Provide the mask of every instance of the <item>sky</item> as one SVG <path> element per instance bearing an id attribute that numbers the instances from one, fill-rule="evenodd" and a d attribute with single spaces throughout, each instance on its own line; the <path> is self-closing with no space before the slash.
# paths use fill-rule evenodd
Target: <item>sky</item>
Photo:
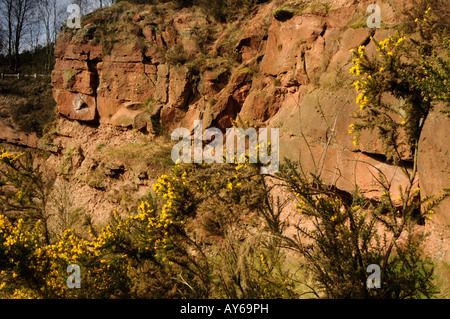
<path id="1" fill-rule="evenodd" d="M 56 16 L 56 34 L 59 31 L 61 26 L 65 24 L 71 13 L 67 11 L 70 4 L 77 4 L 80 8 L 82 15 L 89 13 L 100 7 L 100 0 L 32 0 L 42 2 L 46 1 L 53 5 L 54 1 L 56 5 L 56 15 L 53 12 L 53 6 L 48 6 L 52 8 L 50 12 L 46 11 L 45 6 L 39 5 L 30 13 L 29 17 L 25 23 L 24 33 L 21 42 L 20 51 L 28 50 L 35 47 L 39 44 L 44 46 L 47 42 L 46 25 L 48 20 L 50 27 L 51 36 L 49 40 L 53 42 L 55 39 L 54 25 L 53 21 Z M 1 53 L 6 53 L 7 34 L 6 30 L 8 29 L 7 19 L 5 17 L 5 4 L 0 0 L 0 35 L 2 35 L 4 47 Z M 111 5 L 112 0 L 103 0 L 103 7 Z"/>

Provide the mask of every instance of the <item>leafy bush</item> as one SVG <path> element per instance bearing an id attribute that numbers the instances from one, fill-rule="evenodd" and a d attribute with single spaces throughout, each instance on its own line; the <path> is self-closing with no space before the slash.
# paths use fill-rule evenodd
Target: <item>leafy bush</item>
<path id="1" fill-rule="evenodd" d="M 96 227 L 90 224 L 90 235 L 86 237 L 83 233 L 69 229 L 46 240 L 41 240 L 48 227 L 42 227 L 46 219 L 31 220 L 23 218 L 17 219 L 5 214 L 0 215 L 1 222 L 0 241 L 6 243 L 0 249 L 1 292 L 7 296 L 44 298 L 171 297 L 195 298 L 216 297 L 241 298 L 296 297 L 291 273 L 283 267 L 284 253 L 263 227 L 264 217 L 274 215 L 266 205 L 270 202 L 260 179 L 259 168 L 254 165 L 240 164 L 219 166 L 202 165 L 194 169 L 177 165 L 169 175 L 162 175 L 154 186 L 156 197 L 150 196 L 140 204 L 137 214 L 121 217 L 116 211 L 112 214 L 110 223 L 105 227 Z M 65 283 L 67 278 L 66 267 L 74 263 L 81 267 L 82 289 L 69 290 Z M 17 167 L 17 176 L 33 174 L 18 166 L 20 157 L 3 152 L 2 159 L 4 165 Z M 26 181 L 14 178 L 17 182 L 16 188 L 20 190 Z M 30 212 L 26 205 L 19 209 L 24 217 Z M 23 198 L 15 193 L 10 195 Z"/>
<path id="2" fill-rule="evenodd" d="M 436 34 L 430 33 L 436 23 L 430 7 L 422 20 L 416 19 L 419 39 L 415 39 L 415 35 L 406 36 L 401 34 L 397 34 L 379 42 L 375 42 L 380 59 L 370 59 L 365 52 L 365 46 L 360 46 L 357 51 L 353 50 L 354 57 L 353 61 L 354 65 L 349 72 L 355 74 L 359 79 L 354 82 L 355 89 L 360 93 L 356 101 L 360 106 L 360 110 L 354 115 L 359 121 L 351 126 L 351 131 L 356 133 L 355 145 L 362 130 L 376 130 L 384 145 L 386 154 L 397 162 L 404 157 L 397 145 L 400 134 L 404 134 L 411 153 L 417 155 L 418 144 L 425 120 L 438 101 L 444 102 L 444 107 L 440 110 L 448 113 L 450 92 L 448 84 L 450 80 L 449 76 L 450 39 L 445 29 Z"/>
<path id="3" fill-rule="evenodd" d="M 284 203 L 271 195 L 273 182 L 269 183 L 267 177 L 260 175 L 258 164 L 226 164 L 189 166 L 177 164 L 168 175 L 162 175 L 154 185 L 155 196 L 150 196 L 141 203 L 136 214 L 122 216 L 114 211 L 108 225 L 102 228 L 89 223 L 89 236 L 69 228 L 54 236 L 46 236 L 46 218 L 29 219 L 31 195 L 23 186 L 28 185 L 26 176 L 37 176 L 31 167 L 19 166 L 20 155 L 15 156 L 3 151 L 2 164 L 13 169 L 14 174 L 4 174 L 3 184 L 15 182 L 15 188 L 23 191 L 0 196 L 7 203 L 23 203 L 15 208 L 22 215 L 0 214 L 0 292 L 5 296 L 21 298 L 102 298 L 119 297 L 174 298 L 295 298 L 305 293 L 334 298 L 353 297 L 404 298 L 433 296 L 432 266 L 420 253 L 421 238 L 414 233 L 415 219 L 412 212 L 423 203 L 405 199 L 406 209 L 400 213 L 387 194 L 375 209 L 356 190 L 353 196 L 323 184 L 317 179 L 308 179 L 296 171 L 292 165 L 285 166 L 278 177 L 293 193 L 298 203 L 297 209 L 301 217 L 300 222 L 296 224 L 297 234 L 286 232 L 286 223 L 281 219 Z M 382 288 L 369 290 L 365 285 L 367 276 L 366 267 L 374 262 L 382 268 Z M 81 289 L 68 289 L 66 267 L 74 263 L 81 267 Z M 287 249 L 291 250 L 304 260 L 294 272 L 287 259 Z M 427 216 L 440 201 L 427 198 L 428 205 Z M 312 271 L 313 284 L 305 281 L 306 276 L 298 268 Z M 310 221 L 303 224 L 303 218 Z"/>
<path id="4" fill-rule="evenodd" d="M 53 178 L 45 179 L 37 166 L 34 166 L 30 153 L 13 155 L 2 149 L 0 155 L 0 186 L 8 191 L 3 192 L 0 198 L 0 208 L 2 212 L 13 220 L 21 219 L 33 225 L 37 220 L 42 227 L 41 231 L 47 243 L 50 239 L 47 222 L 48 214 L 47 215 L 46 205 L 53 182 Z"/>
<path id="5" fill-rule="evenodd" d="M 357 188 L 353 194 L 348 194 L 323 183 L 313 176 L 309 178 L 297 170 L 289 161 L 282 171 L 281 176 L 287 182 L 287 186 L 293 193 L 298 203 L 296 207 L 300 215 L 299 222 L 295 226 L 298 234 L 291 236 L 279 234 L 286 244 L 306 259 L 308 268 L 316 283 L 315 288 L 310 291 L 317 296 L 324 296 L 328 298 L 431 298 L 436 292 L 433 282 L 433 263 L 427 258 L 422 257 L 420 246 L 424 238 L 414 233 L 417 220 L 413 213 L 422 203 L 413 201 L 405 202 L 402 213 L 392 202 L 389 193 L 385 193 L 381 202 L 373 207 L 371 203 L 360 194 Z M 366 284 L 367 267 L 372 264 L 379 265 L 381 270 L 381 288 L 369 289 Z M 423 214 L 427 215 L 431 212 L 431 208 Z"/>

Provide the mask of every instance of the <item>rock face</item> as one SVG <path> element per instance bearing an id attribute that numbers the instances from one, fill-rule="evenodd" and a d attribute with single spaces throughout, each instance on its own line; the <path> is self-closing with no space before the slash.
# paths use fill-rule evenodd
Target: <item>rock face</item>
<path id="1" fill-rule="evenodd" d="M 34 133 L 26 133 L 10 125 L 10 123 L 6 123 L 2 120 L 0 120 L 0 142 L 4 141 L 8 143 L 20 145 L 35 148 L 39 145 L 39 137 Z"/>
<path id="2" fill-rule="evenodd" d="M 78 44 L 69 42 L 73 38 L 67 33 L 62 33 L 55 47 L 55 55 L 57 59 L 54 70 L 52 74 L 52 82 L 54 89 L 54 96 L 57 103 L 60 114 L 72 119 L 84 121 L 92 121 L 96 118 L 97 110 L 97 100 L 96 95 L 98 76 L 94 69 L 95 62 L 98 60 L 102 49 L 89 43 Z"/>
<path id="3" fill-rule="evenodd" d="M 421 189 L 421 195 L 424 197 L 430 195 L 440 195 L 443 188 L 449 187 L 450 183 L 450 144 L 447 142 L 450 136 L 450 130 L 449 119 L 438 111 L 434 111 L 427 119 L 421 136 L 418 164 L 418 170 Z M 449 225 L 450 221 L 450 198 L 446 198 L 437 208 L 435 217 L 438 222 L 444 225 Z"/>
<path id="4" fill-rule="evenodd" d="M 278 21 L 272 16 L 276 5 L 272 2 L 260 5 L 258 11 L 248 21 L 227 26 L 219 25 L 197 10 L 164 11 L 163 18 L 157 15 L 153 6 L 133 6 L 122 3 L 112 9 L 121 12 L 122 16 L 113 22 L 120 26 L 109 25 L 103 17 L 94 26 L 88 18 L 80 30 L 67 30 L 59 36 L 55 50 L 57 62 L 53 74 L 54 95 L 60 114 L 70 119 L 85 122 L 96 122 L 140 129 L 153 133 L 159 128 L 168 132 L 179 126 L 193 129 L 193 121 L 202 118 L 204 125 L 226 129 L 237 116 L 258 126 L 276 127 L 280 129 L 280 158 L 286 157 L 300 162 L 306 170 L 320 174 L 325 181 L 351 193 L 357 184 L 370 199 L 379 199 L 380 191 L 375 178 L 377 170 L 382 171 L 392 183 L 391 191 L 396 199 L 399 185 L 404 186 L 407 182 L 401 171 L 384 160 L 383 150 L 376 137 L 369 133 L 363 134 L 358 149 L 352 143 L 352 136 L 348 134 L 348 127 L 353 121 L 351 115 L 355 109 L 356 93 L 351 85 L 352 77 L 348 71 L 351 66 L 351 51 L 364 43 L 370 52 L 375 52 L 370 36 L 379 41 L 394 33 L 394 28 L 368 29 L 364 23 L 367 18 L 366 7 L 373 2 L 326 1 L 328 10 L 320 10 L 311 5 L 298 15 L 284 21 Z M 419 171 L 419 185 L 423 195 L 439 193 L 441 187 L 449 185 L 450 165 L 449 149 L 446 139 L 450 134 L 448 122 L 436 113 L 428 119 L 423 137 Z M 392 27 L 408 9 L 408 4 L 398 0 L 380 2 L 383 23 Z M 444 202 L 439 214 L 442 222 L 449 223 L 450 205 Z M 108 41 L 99 40 L 106 34 L 110 36 Z M 104 16 L 109 17 L 112 13 L 104 10 Z M 103 24 L 106 31 L 97 26 Z"/>

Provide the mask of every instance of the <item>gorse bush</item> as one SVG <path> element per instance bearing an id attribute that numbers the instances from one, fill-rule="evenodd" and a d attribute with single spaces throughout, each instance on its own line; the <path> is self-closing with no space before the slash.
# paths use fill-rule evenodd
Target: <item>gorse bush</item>
<path id="1" fill-rule="evenodd" d="M 388 194 L 375 207 L 356 190 L 353 194 L 346 193 L 324 184 L 312 175 L 309 177 L 296 170 L 292 163 L 288 162 L 281 172 L 281 176 L 295 196 L 297 202 L 296 207 L 300 216 L 296 226 L 297 236 L 279 234 L 286 244 L 305 258 L 307 267 L 317 284 L 310 291 L 317 296 L 324 296 L 328 298 L 431 298 L 436 292 L 433 282 L 433 269 L 431 261 L 421 255 L 420 246 L 424 238 L 415 233 L 416 218 L 412 213 L 421 203 L 410 202 L 401 215 L 398 207 L 394 206 Z M 372 263 L 381 267 L 381 287 L 377 289 L 369 289 L 366 284 L 367 269 Z"/>
<path id="2" fill-rule="evenodd" d="M 361 298 L 370 297 L 395 298 L 432 297 L 434 292 L 432 264 L 421 256 L 420 245 L 423 238 L 413 233 L 416 220 L 410 213 L 423 203 L 410 202 L 401 215 L 388 196 L 375 208 L 356 191 L 351 195 L 324 184 L 312 175 L 308 178 L 300 173 L 289 163 L 283 166 L 278 176 L 267 177 L 259 174 L 259 164 L 249 164 L 247 155 L 246 163 L 189 166 L 184 164 L 175 166 L 169 174 L 160 176 L 154 187 L 155 194 L 142 201 L 136 213 L 123 216 L 114 211 L 107 226 L 99 227 L 89 224 L 88 234 L 70 229 L 50 237 L 43 235 L 49 226 L 43 228 L 44 219 L 13 218 L 11 214 L 0 214 L 0 295 L 21 298 L 107 298 L 113 297 L 178 298 L 296 298 L 305 294 L 333 298 Z M 294 224 L 297 233 L 287 232 L 287 224 L 281 217 L 286 203 L 271 195 L 273 185 L 277 179 L 292 192 L 297 201 L 298 224 Z M 381 290 L 366 288 L 367 268 L 369 264 L 379 264 L 382 270 Z M 2 165 L 17 167 L 15 176 L 34 174 L 18 164 L 22 157 L 2 151 Z M 77 264 L 81 270 L 81 289 L 69 289 L 67 285 L 67 266 Z M 301 263 L 293 268 L 286 257 L 290 251 L 299 258 L 291 259 Z M 440 201 L 428 201 L 427 215 Z M 30 208 L 24 205 L 16 208 L 24 217 Z M 2 180 L 4 185 L 10 185 L 12 175 L 7 173 Z"/>
<path id="3" fill-rule="evenodd" d="M 69 230 L 51 244 L 47 245 L 43 244 L 39 221 L 31 229 L 21 218 L 14 225 L 5 215 L 0 215 L 0 240 L 1 246 L 0 251 L 1 283 L 1 294 L 21 298 L 54 298 L 73 297 L 104 298 L 113 295 L 125 295 L 129 288 L 127 273 L 128 267 L 125 258 L 116 256 L 105 259 L 106 250 L 98 249 L 103 247 L 101 240 L 93 241 L 86 241 Z M 82 270 L 82 281 L 84 286 L 83 290 L 75 291 L 69 289 L 66 282 L 68 275 L 66 270 L 69 264 L 78 264 Z"/>
<path id="4" fill-rule="evenodd" d="M 0 208 L 2 212 L 14 221 L 21 219 L 27 221 L 32 224 L 38 221 L 42 227 L 42 232 L 46 242 L 49 243 L 50 239 L 50 233 L 48 225 L 48 214 L 46 205 L 48 201 L 53 182 L 53 178 L 44 178 L 42 172 L 39 172 L 39 167 L 34 166 L 30 153 L 13 155 L 2 149 L 0 155 L 0 185 L 3 191 L 0 197 Z"/>
<path id="5" fill-rule="evenodd" d="M 397 34 L 378 42 L 374 41 L 380 59 L 370 59 L 366 53 L 366 46 L 360 46 L 357 51 L 353 50 L 354 57 L 353 61 L 354 65 L 349 71 L 358 77 L 354 85 L 359 94 L 356 102 L 360 105 L 360 109 L 355 116 L 359 121 L 351 125 L 350 133 L 355 132 L 355 143 L 356 145 L 362 130 L 376 130 L 385 147 L 386 155 L 397 162 L 406 155 L 398 146 L 400 136 L 404 134 L 410 152 L 416 155 L 421 132 L 426 119 L 438 101 L 444 102 L 444 106 L 440 110 L 448 113 L 450 61 L 449 38 L 446 30 L 441 30 L 435 34 L 430 33 L 436 23 L 430 7 L 422 20 L 416 19 L 418 33 L 409 36 Z"/>
<path id="6" fill-rule="evenodd" d="M 422 128 L 430 112 L 439 104 L 442 112 L 448 112 L 448 87 L 449 65 L 448 36 L 445 29 L 433 28 L 437 22 L 429 8 L 422 19 L 415 19 L 418 31 L 413 35 L 396 34 L 379 42 L 374 41 L 379 56 L 369 58 L 364 45 L 354 51 L 353 66 L 349 71 L 358 78 L 353 83 L 359 94 L 356 101 L 360 108 L 355 115 L 356 122 L 351 125 L 349 133 L 356 133 L 354 143 L 356 147 L 362 130 L 376 130 L 389 160 L 400 166 L 409 183 L 399 190 L 400 194 L 395 203 L 391 192 L 392 184 L 380 170 L 374 176 L 383 192 L 379 202 L 366 200 L 357 187 L 352 195 L 324 183 L 318 175 L 308 174 L 289 162 L 279 171 L 281 180 L 296 198 L 299 220 L 294 226 L 296 234 L 291 236 L 281 232 L 277 235 L 286 246 L 299 254 L 307 261 L 306 266 L 314 280 L 314 284 L 309 286 L 311 294 L 333 298 L 432 298 L 437 292 L 433 279 L 433 263 L 421 253 L 421 244 L 426 236 L 415 231 L 418 221 L 431 218 L 435 207 L 450 195 L 450 189 L 444 189 L 440 196 L 419 197 L 420 189 L 416 186 L 417 159 Z M 381 272 L 381 287 L 376 289 L 369 289 L 366 284 L 367 267 L 372 264 L 379 265 Z M 409 152 L 413 162 L 412 169 L 405 159 Z M 401 148 L 402 138 L 406 141 L 407 150 Z M 429 30 L 440 30 L 435 35 Z"/>
<path id="7" fill-rule="evenodd" d="M 72 230 L 68 229 L 61 235 L 53 235 L 48 221 L 49 217 L 47 204 L 53 179 L 46 181 L 31 160 L 23 154 L 13 155 L 3 150 L 0 157 L 0 169 L 1 185 L 3 190 L 8 189 L 0 198 L 0 203 L 2 210 L 0 217 L 0 260 L 2 293 L 10 296 L 22 298 L 32 297 L 36 298 L 40 297 L 53 298 L 69 297 L 73 295 L 66 285 L 67 274 L 66 269 L 69 264 L 75 263 L 84 269 L 83 278 L 87 288 L 82 291 L 80 297 L 107 297 L 114 293 L 126 292 L 126 286 L 124 282 L 128 278 L 122 275 L 124 263 L 111 257 L 107 263 L 102 257 L 102 250 L 92 250 L 97 246 L 102 246 L 96 241 L 88 241 L 82 238 Z"/>
<path id="8" fill-rule="evenodd" d="M 296 297 L 291 273 L 283 267 L 284 255 L 277 243 L 277 239 L 270 235 L 269 229 L 264 229 L 264 216 L 274 216 L 267 205 L 270 200 L 265 190 L 259 186 L 261 176 L 257 165 L 238 164 L 219 166 L 202 165 L 194 169 L 183 166 L 176 166 L 169 175 L 162 175 L 154 186 L 155 195 L 142 202 L 136 215 L 122 216 L 114 211 L 108 226 L 99 228 L 90 224 L 89 235 L 69 229 L 64 232 L 45 239 L 42 221 L 19 219 L 1 214 L 2 224 L 0 234 L 0 262 L 2 287 L 1 294 L 14 297 L 57 298 L 160 297 L 198 298 L 215 297 L 244 298 Z M 66 282 L 68 276 L 66 269 L 69 264 L 78 264 L 81 269 L 82 289 L 68 289 Z M 2 164 L 19 166 L 20 156 L 14 156 L 4 151 L 2 157 Z M 25 169 L 18 169 L 17 174 L 29 174 Z M 20 210 L 25 214 L 29 210 L 25 205 Z M 4 181 L 5 186 L 9 182 L 8 173 Z"/>

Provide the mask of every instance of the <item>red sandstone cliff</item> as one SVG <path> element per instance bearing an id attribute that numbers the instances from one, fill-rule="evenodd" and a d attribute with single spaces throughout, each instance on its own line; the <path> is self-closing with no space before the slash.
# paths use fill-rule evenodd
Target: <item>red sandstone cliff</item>
<path id="1" fill-rule="evenodd" d="M 354 5 L 351 1 L 327 1 L 329 6 L 319 7 L 308 6 L 302 13 L 284 21 L 279 21 L 272 15 L 276 7 L 273 2 L 260 5 L 257 12 L 248 19 L 227 25 L 217 23 L 198 10 L 186 9 L 176 12 L 165 7 L 133 6 L 124 3 L 87 18 L 80 30 L 66 30 L 59 36 L 55 50 L 57 60 L 53 74 L 54 95 L 61 115 L 71 120 L 94 124 L 109 124 L 154 133 L 159 127 L 168 132 L 180 126 L 192 129 L 194 120 L 202 119 L 205 126 L 225 128 L 238 116 L 257 125 L 280 128 L 280 156 L 300 161 L 307 170 L 313 171 L 323 164 L 322 177 L 339 188 L 351 192 L 357 183 L 367 196 L 377 200 L 381 194 L 372 174 L 379 168 L 393 182 L 391 191 L 396 199 L 399 185 L 405 185 L 407 181 L 399 169 L 383 160 L 383 151 L 375 136 L 368 133 L 362 136 L 359 148 L 354 147 L 348 130 L 355 104 L 356 93 L 351 85 L 352 77 L 347 71 L 351 66 L 350 50 L 366 43 L 369 51 L 374 52 L 374 46 L 369 37 L 372 31 L 360 23 L 367 17 L 365 10 L 371 1 L 363 1 Z M 418 178 L 422 196 L 439 193 L 441 188 L 450 184 L 450 144 L 446 142 L 450 132 L 449 121 L 437 112 L 430 116 L 423 132 Z M 407 9 L 403 1 L 381 2 L 384 28 L 374 31 L 373 38 L 381 40 L 395 32 L 394 27 Z M 450 220 L 450 199 L 440 206 L 436 219 L 447 226 Z"/>

